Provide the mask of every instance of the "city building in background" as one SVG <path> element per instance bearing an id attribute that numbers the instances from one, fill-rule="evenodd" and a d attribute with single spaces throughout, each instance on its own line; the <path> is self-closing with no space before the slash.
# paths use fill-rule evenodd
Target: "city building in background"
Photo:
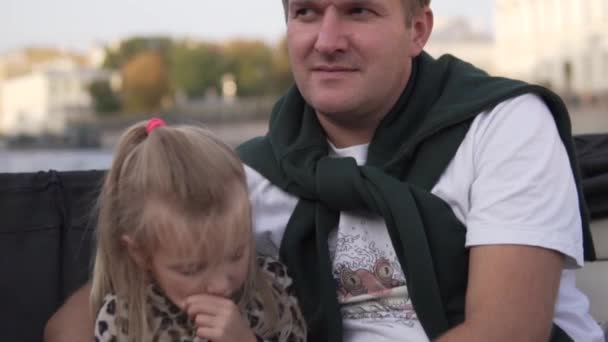
<path id="1" fill-rule="evenodd" d="M 429 53 L 435 57 L 445 54 L 451 54 L 472 64 L 482 69 L 491 74 L 495 73 L 496 65 L 494 58 L 495 52 L 495 42 L 492 34 L 485 29 L 464 18 L 448 18 L 436 17 L 433 32 L 431 37 L 425 49 Z"/>
<path id="2" fill-rule="evenodd" d="M 496 39 L 497 47 L 496 60 L 497 72 L 502 75 L 518 78 L 545 85 L 569 98 L 587 102 L 608 96 L 608 1 L 604 0 L 496 0 Z"/>
<path id="3" fill-rule="evenodd" d="M 2 98 L 0 105 L 0 134 L 7 136 L 37 136 L 46 134 L 59 135 L 64 134 L 68 123 L 75 119 L 81 120 L 86 117 L 93 115 L 92 101 L 88 89 L 89 84 L 98 80 L 110 80 L 112 76 L 109 72 L 75 63 L 72 59 L 64 58 L 42 63 L 32 67 L 30 72 L 19 76 L 5 79 L 0 85 L 0 91 Z"/>

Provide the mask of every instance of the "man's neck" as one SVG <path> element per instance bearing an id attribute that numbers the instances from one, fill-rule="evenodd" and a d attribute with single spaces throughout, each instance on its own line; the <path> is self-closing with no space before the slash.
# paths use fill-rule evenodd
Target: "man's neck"
<path id="1" fill-rule="evenodd" d="M 327 115 L 317 113 L 317 117 L 326 134 L 328 140 L 337 148 L 342 148 L 369 143 L 372 139 L 377 128 L 382 120 L 383 116 L 369 119 L 349 118 L 336 119 Z"/>

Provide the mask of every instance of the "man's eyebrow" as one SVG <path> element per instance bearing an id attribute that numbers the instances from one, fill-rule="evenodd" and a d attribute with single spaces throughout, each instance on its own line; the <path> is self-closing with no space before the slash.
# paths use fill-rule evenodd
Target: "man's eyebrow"
<path id="1" fill-rule="evenodd" d="M 344 5 L 350 5 L 348 6 L 359 5 L 374 5 L 378 4 L 379 1 L 369 0 L 347 0 Z"/>
<path id="2" fill-rule="evenodd" d="M 336 6 L 342 10 L 354 8 L 369 8 L 382 13 L 386 14 L 388 10 L 386 6 L 385 0 L 345 0 L 337 2 Z M 293 7 L 296 11 L 300 8 L 319 8 L 325 2 L 321 0 L 290 0 L 287 11 L 289 12 Z"/>
<path id="3" fill-rule="evenodd" d="M 387 4 L 386 0 L 349 0 L 345 2 L 349 5 L 347 6 L 355 7 L 359 7 L 370 8 L 375 10 L 381 13 L 387 14 L 390 10 L 390 8 L 389 4 Z"/>
<path id="4" fill-rule="evenodd" d="M 308 5 L 312 5 L 319 2 L 318 0 L 289 0 L 288 2 L 288 6 L 295 5 L 299 6 Z"/>
<path id="5" fill-rule="evenodd" d="M 369 0 L 346 0 L 342 2 L 344 3 L 337 4 L 340 5 L 344 6 L 361 5 L 377 5 L 377 4 L 382 2 L 383 1 Z M 321 2 L 318 0 L 291 0 L 287 3 L 291 4 L 300 5 L 309 5 L 318 4 Z"/>

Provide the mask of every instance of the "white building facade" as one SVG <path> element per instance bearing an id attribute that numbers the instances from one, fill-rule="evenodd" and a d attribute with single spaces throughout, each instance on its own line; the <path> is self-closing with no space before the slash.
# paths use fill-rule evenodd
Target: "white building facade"
<path id="1" fill-rule="evenodd" d="M 563 94 L 571 94 L 583 99 L 608 95 L 608 0 L 496 0 L 496 65 L 498 74 L 545 85 Z"/>
<path id="2" fill-rule="evenodd" d="M 28 135 L 63 134 L 69 121 L 84 116 L 91 115 L 93 103 L 88 91 L 88 85 L 95 80 L 106 79 L 110 77 L 106 72 L 94 69 L 79 67 L 68 61 L 64 61 L 39 68 L 28 74 L 6 80 L 0 85 L 0 92 L 2 99 L 0 111 L 0 134 L 7 136 Z"/>
<path id="3" fill-rule="evenodd" d="M 431 37 L 425 48 L 427 52 L 436 58 L 444 54 L 450 54 L 455 56 L 478 67 L 491 74 L 495 73 L 495 42 L 491 34 L 481 27 L 476 27 L 473 23 L 466 19 L 462 18 L 445 18 L 439 17 L 435 19 L 435 26 Z"/>

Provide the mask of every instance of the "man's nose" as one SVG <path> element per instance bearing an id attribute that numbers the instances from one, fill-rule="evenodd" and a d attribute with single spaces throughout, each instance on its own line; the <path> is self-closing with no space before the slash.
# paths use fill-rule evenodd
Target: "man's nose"
<path id="1" fill-rule="evenodd" d="M 315 44 L 315 50 L 322 54 L 331 55 L 346 50 L 347 46 L 347 41 L 345 33 L 342 27 L 342 23 L 339 14 L 335 8 L 331 7 L 326 9 L 321 22 Z"/>

